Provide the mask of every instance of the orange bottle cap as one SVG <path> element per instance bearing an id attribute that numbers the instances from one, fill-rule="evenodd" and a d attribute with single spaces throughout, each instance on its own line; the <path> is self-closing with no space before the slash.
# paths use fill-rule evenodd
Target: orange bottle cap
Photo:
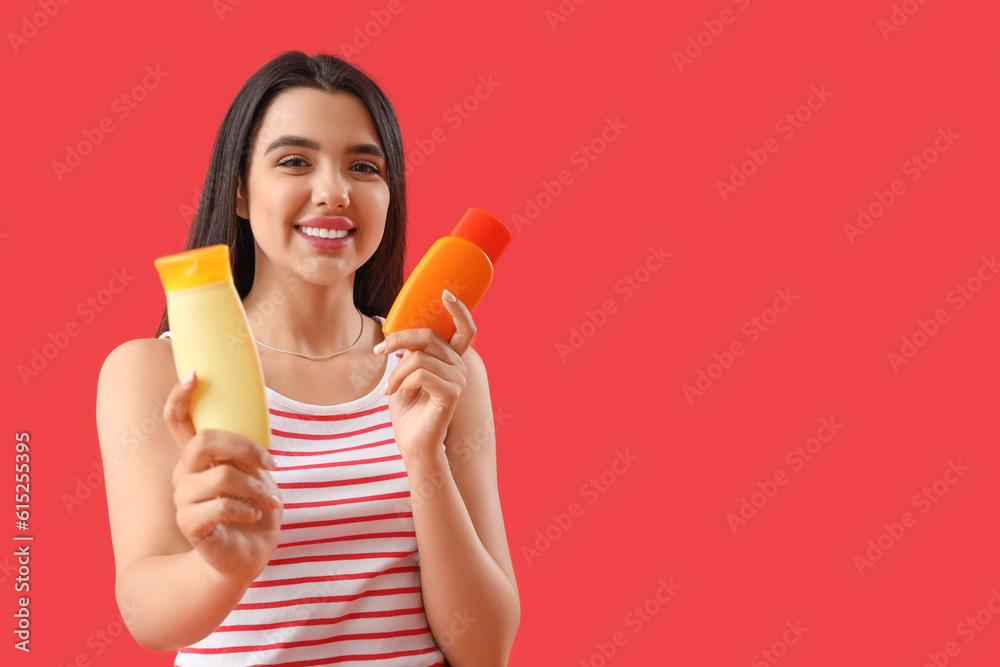
<path id="1" fill-rule="evenodd" d="M 217 244 L 154 259 L 154 263 L 166 291 L 175 291 L 233 279 L 229 255 L 229 245 Z"/>
<path id="2" fill-rule="evenodd" d="M 469 207 L 450 235 L 464 238 L 474 243 L 484 251 L 494 265 L 511 240 L 511 234 L 508 228 L 498 219 L 486 211 Z"/>

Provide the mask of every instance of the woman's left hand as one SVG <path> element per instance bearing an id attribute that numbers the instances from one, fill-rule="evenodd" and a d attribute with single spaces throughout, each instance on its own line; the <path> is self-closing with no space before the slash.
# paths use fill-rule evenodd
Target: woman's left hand
<path id="1" fill-rule="evenodd" d="M 397 444 L 407 467 L 414 463 L 433 463 L 444 461 L 444 442 L 448 428 L 467 379 L 467 370 L 462 357 L 476 335 L 476 329 L 470 311 L 459 301 L 449 302 L 448 298 L 442 298 L 443 303 L 453 317 L 457 331 L 447 343 L 434 329 L 426 328 L 400 330 L 387 335 L 381 350 L 376 345 L 375 353 L 389 355 L 400 349 L 407 350 L 398 365 L 389 376 L 385 392 L 388 396 L 389 410 Z"/>

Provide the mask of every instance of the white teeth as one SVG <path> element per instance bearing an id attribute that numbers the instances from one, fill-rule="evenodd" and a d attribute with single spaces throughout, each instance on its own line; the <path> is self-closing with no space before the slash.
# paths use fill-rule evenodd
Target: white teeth
<path id="1" fill-rule="evenodd" d="M 330 230 L 323 228 L 301 227 L 299 228 L 309 236 L 321 238 L 342 238 L 348 235 L 349 230 Z"/>

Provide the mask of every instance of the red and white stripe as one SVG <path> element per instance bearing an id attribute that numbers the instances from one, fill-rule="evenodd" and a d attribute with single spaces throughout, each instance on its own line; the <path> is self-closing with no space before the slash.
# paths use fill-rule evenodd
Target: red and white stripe
<path id="1" fill-rule="evenodd" d="M 330 665 L 377 667 L 427 667 L 447 665 L 429 629 L 421 597 L 419 561 L 406 472 L 395 441 L 386 398 L 379 392 L 402 356 L 401 352 L 389 356 L 383 379 L 372 393 L 355 401 L 335 406 L 317 406 L 296 402 L 267 389 L 272 436 L 271 454 L 279 465 L 271 473 L 281 491 L 284 507 L 280 541 L 267 566 L 221 625 L 205 639 L 178 651 L 174 664 L 180 667 L 224 666 L 241 667 L 261 665 L 291 667 Z"/>

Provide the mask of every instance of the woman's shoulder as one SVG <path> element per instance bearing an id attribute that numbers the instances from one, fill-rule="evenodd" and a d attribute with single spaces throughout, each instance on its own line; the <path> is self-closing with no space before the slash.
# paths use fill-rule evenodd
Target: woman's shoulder
<path id="1" fill-rule="evenodd" d="M 137 379 L 142 385 L 161 387 L 171 385 L 176 381 L 172 344 L 169 338 L 140 338 L 123 342 L 113 349 L 105 359 L 100 374 L 99 385 L 112 385 L 120 389 L 126 385 L 132 385 Z"/>
<path id="2" fill-rule="evenodd" d="M 172 340 L 168 337 L 159 338 L 141 338 L 129 340 L 121 343 L 111 351 L 106 359 L 105 364 L 122 359 L 136 360 L 145 359 L 151 362 L 163 362 L 166 358 L 173 362 Z"/>
<path id="3" fill-rule="evenodd" d="M 171 342 L 167 339 L 152 339 L 145 338 L 126 341 L 114 348 L 105 359 L 97 382 L 96 415 L 99 440 L 103 456 L 121 458 L 123 446 L 135 439 L 134 433 L 137 424 L 145 424 L 149 418 L 160 422 L 166 400 L 177 381 Z"/>

